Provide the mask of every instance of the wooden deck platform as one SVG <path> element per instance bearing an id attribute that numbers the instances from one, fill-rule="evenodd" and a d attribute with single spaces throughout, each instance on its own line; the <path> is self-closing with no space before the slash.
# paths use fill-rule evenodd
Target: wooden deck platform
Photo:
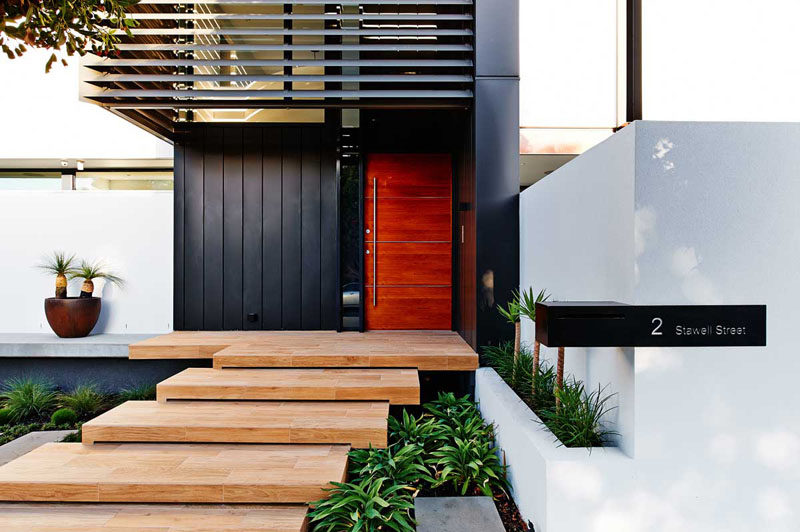
<path id="1" fill-rule="evenodd" d="M 165 403 L 153 401 L 129 401 L 84 424 L 82 430 L 83 444 L 101 442 L 204 442 L 227 443 L 311 443 L 348 444 L 355 448 L 386 447 L 389 402 L 262 402 L 170 401 Z"/>
<path id="2" fill-rule="evenodd" d="M 0 468 L 0 501 L 96 502 L 189 503 L 305 503 L 323 498 L 330 481 L 343 481 L 346 477 L 348 445 L 241 445 L 219 444 L 98 444 L 92 445 L 57 443 L 45 445 L 5 465 Z"/>
<path id="3" fill-rule="evenodd" d="M 219 532 L 305 532 L 308 528 L 306 505 L 190 505 L 98 504 L 48 503 L 23 504 L 19 503 L 0 503 L 0 529 L 4 532 L 186 532 L 190 531 Z"/>
<path id="4" fill-rule="evenodd" d="M 419 405 L 420 395 L 418 372 L 414 369 L 292 369 L 231 369 L 219 370 L 208 368 L 189 368 L 157 385 L 157 399 L 162 402 L 175 399 L 212 400 L 353 401 L 387 401 L 393 404 Z"/>
<path id="5" fill-rule="evenodd" d="M 413 368 L 426 371 L 472 371 L 478 368 L 478 356 L 457 333 L 450 331 L 379 331 L 370 332 L 290 331 L 189 332 L 181 331 L 145 340 L 131 345 L 129 349 L 131 359 L 163 359 L 184 358 L 213 359 L 215 368 L 244 367 L 390 367 Z"/>

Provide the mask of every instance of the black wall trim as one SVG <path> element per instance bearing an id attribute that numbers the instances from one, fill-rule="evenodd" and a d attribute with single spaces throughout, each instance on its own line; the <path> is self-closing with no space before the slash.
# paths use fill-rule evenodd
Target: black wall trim
<path id="1" fill-rule="evenodd" d="M 336 175 L 336 157 L 331 128 L 314 125 L 282 125 L 254 127 L 196 126 L 175 145 L 175 240 L 174 318 L 176 330 L 307 329 L 337 329 L 339 325 L 338 252 L 338 185 Z"/>
<path id="2" fill-rule="evenodd" d="M 626 16 L 627 34 L 627 92 L 626 121 L 631 122 L 643 119 L 642 86 L 642 0 L 627 0 L 627 12 Z"/>

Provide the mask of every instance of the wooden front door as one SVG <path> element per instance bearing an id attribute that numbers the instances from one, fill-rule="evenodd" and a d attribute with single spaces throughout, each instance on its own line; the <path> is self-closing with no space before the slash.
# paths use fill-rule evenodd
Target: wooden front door
<path id="1" fill-rule="evenodd" d="M 446 154 L 369 154 L 367 158 L 364 195 L 365 245 L 364 271 L 365 275 L 365 326 L 367 330 L 451 329 L 452 258 L 452 180 L 451 157 Z"/>

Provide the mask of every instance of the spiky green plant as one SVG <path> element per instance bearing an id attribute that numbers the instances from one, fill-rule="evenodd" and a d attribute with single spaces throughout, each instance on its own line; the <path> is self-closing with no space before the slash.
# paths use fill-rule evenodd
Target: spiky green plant
<path id="1" fill-rule="evenodd" d="M 52 384 L 47 380 L 30 377 L 24 377 L 7 380 L 0 395 L 0 401 L 8 411 L 9 419 L 16 423 L 45 420 L 57 404 L 57 395 Z"/>
<path id="2" fill-rule="evenodd" d="M 605 388 L 600 388 L 587 394 L 582 383 L 573 379 L 563 385 L 562 389 L 556 389 L 555 393 L 560 400 L 559 406 L 540 410 L 539 415 L 544 423 L 565 447 L 585 447 L 589 448 L 608 445 L 613 436 L 619 433 L 605 427 L 602 422 L 604 417 L 615 408 L 608 405 L 614 394 L 605 394 Z"/>
<path id="3" fill-rule="evenodd" d="M 515 366 L 520 352 L 521 340 L 521 326 L 520 321 L 522 314 L 522 307 L 520 299 L 520 293 L 516 290 L 514 290 L 506 306 L 498 305 L 498 311 L 507 321 L 514 326 L 514 348 L 513 353 Z M 516 382 L 516 372 L 512 376 L 512 382 Z"/>
<path id="4" fill-rule="evenodd" d="M 314 529 L 319 532 L 375 532 L 381 530 L 392 530 L 398 532 L 414 532 L 416 524 L 410 513 L 414 506 L 412 495 L 413 488 L 384 477 L 366 477 L 358 481 L 350 483 L 332 483 L 335 488 L 329 489 L 329 498 L 312 503 L 313 510 L 309 514 L 310 521 L 315 524 Z"/>
<path id="5" fill-rule="evenodd" d="M 72 275 L 75 271 L 74 263 L 75 261 L 75 254 L 68 254 L 62 251 L 55 251 L 50 255 L 43 257 L 42 261 L 36 266 L 40 269 L 56 276 L 55 289 L 55 298 L 66 298 L 67 294 L 68 276 Z"/>
<path id="6" fill-rule="evenodd" d="M 124 287 L 124 280 L 113 273 L 106 270 L 106 266 L 101 262 L 97 261 L 92 263 L 85 261 L 81 261 L 80 265 L 75 268 L 69 279 L 83 279 L 84 281 L 81 288 L 80 297 L 87 298 L 92 296 L 94 288 L 93 279 L 103 279 L 117 286 Z"/>
<path id="7" fill-rule="evenodd" d="M 156 384 L 139 384 L 127 387 L 121 390 L 117 396 L 117 401 L 120 403 L 128 401 L 137 401 L 154 400 L 156 397 Z"/>
<path id="8" fill-rule="evenodd" d="M 95 383 L 85 383 L 75 387 L 71 392 L 63 394 L 59 396 L 59 404 L 63 407 L 73 410 L 81 420 L 86 420 L 105 408 L 109 402 L 109 398 L 107 394 L 103 393 Z"/>
<path id="9" fill-rule="evenodd" d="M 543 288 L 535 297 L 531 287 L 526 291 L 522 291 L 520 299 L 521 313 L 535 324 L 536 318 L 536 303 L 546 302 L 550 297 Z M 533 356 L 532 365 L 532 370 L 535 371 L 539 368 L 540 362 L 540 343 L 534 338 Z M 532 374 L 532 395 L 536 395 L 536 391 L 535 387 L 537 383 L 536 376 Z"/>

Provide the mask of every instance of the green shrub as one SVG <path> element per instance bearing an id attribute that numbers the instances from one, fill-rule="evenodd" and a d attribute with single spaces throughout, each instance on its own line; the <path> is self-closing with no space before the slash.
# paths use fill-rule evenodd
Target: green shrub
<path id="1" fill-rule="evenodd" d="M 2 408 L 0 411 L 0 426 L 11 424 L 12 420 L 11 410 L 8 408 Z"/>
<path id="2" fill-rule="evenodd" d="M 118 402 L 132 401 L 153 400 L 156 398 L 156 384 L 139 384 L 121 390 L 117 397 Z"/>
<path id="3" fill-rule="evenodd" d="M 414 444 L 401 445 L 397 444 L 384 449 L 377 449 L 373 448 L 353 450 L 350 454 L 350 466 L 351 474 L 357 478 L 370 477 L 378 478 L 382 477 L 389 478 L 393 481 L 415 487 L 419 486 L 422 482 L 433 483 L 434 481 L 425 465 L 425 451 L 420 445 Z"/>
<path id="4" fill-rule="evenodd" d="M 106 407 L 109 399 L 108 396 L 100 391 L 96 384 L 90 383 L 80 384 L 69 393 L 63 394 L 59 397 L 59 402 L 62 407 L 71 409 L 76 413 L 79 419 L 87 419 Z"/>
<path id="5" fill-rule="evenodd" d="M 423 408 L 441 422 L 446 425 L 456 423 L 464 419 L 472 417 L 479 413 L 475 405 L 468 396 L 458 398 L 453 393 L 447 392 L 448 393 L 440 392 L 436 400 L 426 403 Z"/>
<path id="6" fill-rule="evenodd" d="M 439 450 L 432 453 L 431 463 L 437 468 L 435 488 L 448 483 L 452 485 L 453 489 L 458 493 L 465 495 L 476 490 L 487 496 L 493 497 L 493 489 L 505 491 L 506 487 L 506 468 L 501 464 L 491 441 L 480 438 L 465 440 L 456 437 L 453 441 L 444 446 Z"/>
<path id="7" fill-rule="evenodd" d="M 415 523 L 410 513 L 413 508 L 412 487 L 395 482 L 388 478 L 366 477 L 357 482 L 347 483 L 332 483 L 335 487 L 329 490 L 330 498 L 312 503 L 314 508 L 309 514 L 311 522 L 315 524 L 315 530 L 325 532 L 375 532 L 381 530 L 403 532 L 415 532 Z"/>
<path id="8" fill-rule="evenodd" d="M 612 436 L 617 435 L 616 431 L 606 429 L 601 423 L 602 418 L 614 408 L 608 406 L 608 402 L 614 395 L 604 393 L 605 389 L 598 386 L 597 390 L 587 394 L 582 383 L 573 379 L 571 382 L 565 382 L 563 389 L 558 392 L 562 404 L 558 409 L 554 406 L 540 411 L 539 415 L 544 423 L 565 447 L 594 447 L 608 445 Z"/>
<path id="9" fill-rule="evenodd" d="M 12 379 L 6 382 L 0 395 L 0 402 L 5 403 L 5 407 L 9 412 L 10 421 L 16 423 L 31 421 L 44 420 L 57 404 L 57 397 L 52 384 L 45 380 L 28 377 Z"/>
<path id="10" fill-rule="evenodd" d="M 415 417 L 410 415 L 404 408 L 401 420 L 391 415 L 388 420 L 389 430 L 389 440 L 391 444 L 414 444 L 418 445 L 428 452 L 437 446 L 441 438 L 442 424 L 436 422 L 435 417 L 422 415 L 424 416 Z"/>
<path id="11" fill-rule="evenodd" d="M 52 414 L 50 422 L 53 425 L 57 427 L 67 425 L 72 426 L 78 421 L 78 417 L 75 411 L 69 408 L 62 408 L 57 410 Z"/>
<path id="12" fill-rule="evenodd" d="M 77 431 L 71 433 L 66 435 L 62 440 L 62 442 L 67 443 L 82 443 L 82 432 L 80 423 Z"/>

